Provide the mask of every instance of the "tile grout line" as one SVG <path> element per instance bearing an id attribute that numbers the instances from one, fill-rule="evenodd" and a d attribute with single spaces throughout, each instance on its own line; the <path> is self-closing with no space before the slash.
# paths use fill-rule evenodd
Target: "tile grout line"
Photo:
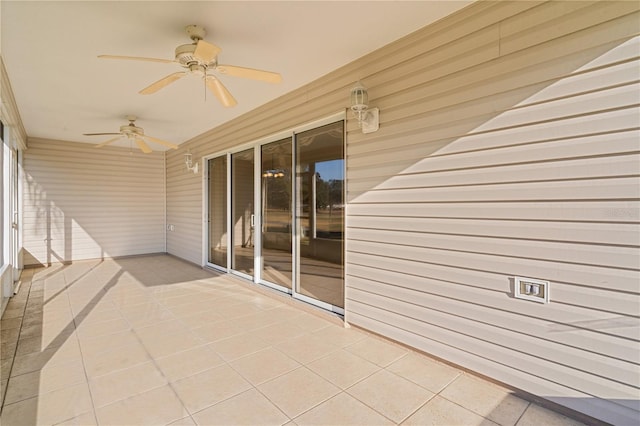
<path id="1" fill-rule="evenodd" d="M 461 374 L 460 374 L 452 380 L 437 393 L 434 397 L 437 396 L 459 407 L 476 415 L 481 417 L 486 420 L 499 425 L 497 421 L 492 420 L 485 416 L 469 408 L 464 406 L 459 403 L 448 398 L 440 394 L 455 382 L 466 376 L 474 378 L 477 377 L 464 371 L 461 371 Z M 521 417 L 529 406 L 531 401 L 527 401 L 527 406 L 519 418 Z M 517 424 L 517 420 L 514 424 Z"/>
<path id="2" fill-rule="evenodd" d="M 302 364 L 297 370 L 301 368 L 304 368 L 313 374 L 319 377 L 323 380 L 329 383 L 340 390 L 338 392 L 323 400 L 314 405 L 296 416 L 292 418 L 288 416 L 295 424 L 295 419 L 299 418 L 306 413 L 314 409 L 330 400 L 342 393 L 345 393 L 345 390 L 344 390 L 338 386 L 309 368 L 308 368 L 306 364 Z M 269 399 L 269 401 L 275 405 L 275 403 Z"/>
<path id="3" fill-rule="evenodd" d="M 192 414 L 192 416 L 203 411 L 222 403 L 249 391 L 252 389 L 256 391 L 261 395 L 268 401 L 286 417 L 290 421 L 294 420 L 286 414 L 283 410 L 263 393 L 258 387 L 260 385 L 255 385 L 251 382 L 237 370 L 228 362 L 228 366 L 250 384 L 251 388 L 243 391 L 234 395 L 230 396 L 204 408 Z M 301 365 L 290 371 L 277 376 L 267 381 L 262 383 L 262 384 L 274 379 L 282 376 L 291 372 L 299 369 L 303 367 L 303 365 Z M 194 422 L 197 426 L 198 424 L 194 418 Z"/>
<path id="4" fill-rule="evenodd" d="M 65 284 L 64 288 L 52 297 L 58 297 L 63 294 L 66 296 L 69 307 L 69 311 L 72 317 L 70 321 L 69 325 L 73 324 L 74 332 L 77 332 L 76 316 L 75 314 L 67 291 L 69 287 L 90 273 L 97 266 L 93 266 L 79 277 L 67 285 L 67 278 L 63 269 L 57 272 L 62 272 L 62 276 L 64 280 Z M 94 420 L 98 421 L 95 412 L 95 408 L 89 384 L 89 380 L 86 371 L 86 367 L 84 362 L 84 358 L 82 354 L 82 348 L 78 339 L 78 347 L 80 352 L 80 356 L 85 377 L 85 382 L 91 403 Z M 88 411 L 85 412 L 74 414 L 73 417 L 62 419 L 54 424 L 58 424 L 75 418 L 81 415 L 88 413 Z M 43 298 L 44 296 L 44 291 L 46 287 L 46 283 L 43 280 Z M 45 303 L 43 299 L 43 310 Z M 43 317 L 43 326 L 45 321 Z M 76 386 L 79 384 L 74 384 L 72 386 Z M 39 392 L 36 398 L 40 396 Z"/>
<path id="5" fill-rule="evenodd" d="M 128 399 L 160 388 L 167 385 L 182 406 L 185 412 L 188 413 L 188 417 L 195 423 L 195 421 L 191 416 L 191 414 L 168 378 L 161 369 L 152 355 L 144 344 L 132 323 L 124 313 L 121 308 L 123 306 L 113 303 L 123 319 L 128 325 L 128 330 L 135 336 L 136 340 L 141 346 L 154 367 L 166 381 L 165 385 L 158 386 L 129 396 L 125 398 L 114 401 L 99 408 L 101 408 L 124 401 Z M 94 409 L 96 420 L 96 424 L 100 425 L 97 414 L 97 410 L 92 396 L 92 404 L 94 404 Z M 105 375 L 135 367 L 141 364 L 141 363 L 126 368 L 113 371 L 111 371 Z M 162 306 L 165 306 L 156 299 L 155 295 L 152 293 L 149 295 L 154 302 L 158 303 Z M 186 418 L 184 416 L 177 419 L 171 420 L 171 423 Z M 156 325 L 154 324 L 150 324 L 149 326 Z M 105 291 L 105 296 L 108 294 Z"/>
<path id="6" fill-rule="evenodd" d="M 131 331 L 142 346 L 157 370 L 166 380 L 166 386 L 168 386 L 181 404 L 191 420 L 197 424 L 193 416 L 194 413 L 187 409 L 186 405 L 174 387 L 173 384 L 160 368 L 155 359 L 143 343 L 135 329 L 125 315 L 122 315 L 124 319 L 129 325 Z M 165 304 L 162 299 L 157 299 L 155 293 L 149 294 L 155 303 L 157 303 L 164 309 L 165 309 L 174 317 L 173 320 L 180 322 L 190 332 L 192 332 L 193 327 L 186 323 L 179 317 L 175 315 L 168 305 Z M 220 356 L 220 360 L 224 363 L 204 370 L 203 371 L 211 370 L 225 365 L 235 371 L 228 361 Z M 203 338 L 195 334 L 193 335 L 202 343 L 195 347 L 208 347 L 213 342 L 208 342 Z M 160 386 L 155 388 L 136 394 L 122 400 L 116 401 L 113 403 L 125 400 L 134 396 L 140 395 L 163 386 Z M 215 405 L 221 402 L 243 393 L 242 391 L 240 393 L 224 399 L 213 404 L 211 406 Z M 181 380 L 188 377 L 192 377 L 201 372 L 188 376 L 177 380 Z M 191 348 L 176 352 L 177 353 L 184 352 L 194 348 Z M 182 417 L 179 419 L 172 420 L 172 422 L 186 418 L 187 417 Z M 210 407 L 208 406 L 197 412 L 199 412 Z M 122 313 L 119 306 L 116 308 Z M 167 355 L 168 356 L 174 355 L 175 353 Z M 153 323 L 148 326 L 154 325 Z M 179 295 L 174 297 L 180 297 Z M 139 328 L 145 328 L 144 326 Z"/>
<path id="7" fill-rule="evenodd" d="M 362 378 L 344 389 L 341 389 L 341 393 L 345 393 L 367 407 L 393 423 L 393 424 L 400 425 L 426 405 L 443 391 L 447 386 L 455 381 L 458 377 L 464 373 L 462 372 L 453 379 L 439 391 L 437 393 L 430 390 L 419 384 L 392 371 L 388 370 L 388 367 L 401 360 L 411 355 L 407 352 L 384 367 L 374 363 L 372 363 L 378 367 L 378 370 Z M 383 370 L 401 379 L 407 380 L 409 382 L 418 386 L 424 390 L 433 394 L 422 404 L 402 419 L 401 421 L 397 422 L 359 398 L 347 391 L 350 389 Z M 366 360 L 366 359 L 357 354 L 353 354 L 353 355 Z M 344 346 L 343 350 L 347 350 Z"/>
<path id="8" fill-rule="evenodd" d="M 198 424 L 194 418 L 192 412 L 188 409 L 186 404 L 180 396 L 170 380 L 164 373 L 157 363 L 155 358 L 149 353 L 147 348 L 141 340 L 139 335 L 135 331 L 133 327 L 130 328 L 151 359 L 154 366 L 167 381 L 167 385 L 181 404 L 184 410 L 188 414 L 188 418 L 196 425 Z M 161 301 L 157 299 L 155 294 L 152 291 L 151 296 L 152 300 L 157 303 L 166 310 L 181 323 L 187 325 L 187 329 L 191 332 L 191 328 L 179 318 Z M 196 335 L 196 338 L 202 342 L 205 340 Z M 179 419 L 173 420 L 170 423 L 186 418 L 184 416 Z M 178 353 L 190 350 L 191 349 L 186 349 L 186 350 L 175 352 Z M 125 316 L 125 320 L 131 325 L 128 319 Z M 199 346 L 197 347 L 205 346 L 207 344 Z"/>
<path id="9" fill-rule="evenodd" d="M 78 338 L 78 344 L 80 352 L 83 368 L 92 408 L 93 419 L 94 419 L 97 425 L 99 425 L 95 403 L 90 383 L 90 379 L 88 375 L 85 359 L 82 347 L 81 339 Z M 76 316 L 72 307 L 71 309 L 73 317 L 74 325 L 76 325 L 76 334 L 78 330 L 75 322 Z M 100 288 L 100 292 L 104 291 L 104 287 Z M 101 296 L 101 300 L 106 295 L 106 291 L 105 294 Z M 82 309 L 79 310 L 82 312 Z"/>
<path id="10" fill-rule="evenodd" d="M 74 325 L 74 330 L 77 334 L 78 326 L 85 320 L 87 316 L 93 309 L 93 307 L 86 314 L 82 316 L 77 324 L 76 320 L 80 314 L 82 314 L 96 297 L 100 296 L 98 301 L 102 300 L 107 293 L 106 286 L 112 286 L 115 284 L 110 284 L 115 275 L 101 287 L 86 305 L 76 314 L 71 304 L 71 301 L 67 292 L 68 288 L 95 270 L 103 261 L 91 267 L 77 278 L 70 284 L 65 285 L 63 290 L 68 302 L 70 312 L 72 316 L 70 323 Z M 98 424 L 97 413 L 90 384 L 81 344 L 77 336 L 78 342 L 78 347 L 80 352 L 80 356 L 85 376 L 86 384 L 92 409 L 93 416 Z M 58 423 L 64 422 L 75 418 L 88 412 L 74 414 L 73 417 L 62 420 Z M 64 273 L 62 275 L 66 283 L 66 277 Z M 55 296 L 57 297 L 62 292 L 58 292 Z"/>
<path id="11" fill-rule="evenodd" d="M 225 364 L 228 366 L 246 381 L 251 387 L 251 388 L 216 402 L 190 415 L 194 416 L 196 414 L 240 395 L 253 389 L 261 395 L 282 413 L 289 421 L 293 421 L 293 419 L 283 411 L 280 407 L 258 388 L 259 385 L 255 385 L 251 381 L 232 365 L 233 361 L 249 356 L 253 355 L 262 351 L 270 348 L 280 353 L 284 356 L 293 360 L 299 364 L 296 368 L 271 378 L 260 385 L 276 379 L 304 367 L 313 374 L 328 382 L 335 386 L 335 385 L 325 378 L 319 375 L 307 367 L 306 364 L 300 363 L 296 360 L 290 357 L 270 343 L 267 347 L 258 350 L 241 356 L 232 360 L 228 360 L 218 354 Z M 344 391 L 337 386 L 336 387 L 341 391 L 325 400 L 322 401 L 305 411 L 308 411 L 327 401 Z M 239 318 L 250 316 L 252 314 L 247 314 Z M 209 342 L 206 346 L 210 346 L 213 342 Z M 300 413 L 297 417 L 305 413 Z M 226 339 L 218 339 L 222 341 Z M 215 352 L 215 348 L 211 350 Z M 325 355 L 329 356 L 330 354 Z"/>
<path id="12" fill-rule="evenodd" d="M 403 379 L 409 380 L 400 376 L 399 376 L 393 372 L 387 370 L 387 367 L 398 361 L 406 356 L 410 355 L 407 353 L 392 362 L 388 365 L 384 367 L 374 364 L 381 368 L 380 369 L 366 377 L 358 381 L 350 386 L 343 391 L 361 403 L 375 412 L 379 414 L 390 421 L 395 425 L 399 425 L 412 415 L 418 410 L 428 403 L 433 397 L 430 398 L 417 409 L 408 415 L 399 422 L 397 422 L 375 408 L 369 405 L 367 402 L 363 401 L 356 396 L 348 392 L 348 389 L 354 388 L 353 387 L 383 370 L 387 372 Z M 429 390 L 417 384 L 415 384 L 422 388 L 430 392 Z M 355 354 L 353 355 L 360 356 Z M 359 357 L 363 359 L 363 357 Z"/>
<path id="13" fill-rule="evenodd" d="M 527 405 L 518 418 L 514 423 L 514 426 L 517 426 L 520 421 L 524 416 L 525 414 L 529 409 L 532 405 L 534 403 L 530 401 L 526 401 L 529 403 Z"/>
<path id="14" fill-rule="evenodd" d="M 411 412 L 400 421 L 395 424 L 400 425 L 405 422 L 416 413 L 425 406 L 431 401 L 447 386 L 454 381 L 457 377 L 453 379 L 445 386 L 438 392 L 436 393 L 426 388 L 420 384 L 415 382 L 392 371 L 389 371 L 388 368 L 395 363 L 411 355 L 408 351 L 406 354 L 391 363 L 384 368 L 384 370 L 391 374 L 395 375 L 395 376 L 408 381 L 433 394 L 432 396 L 427 399 L 424 403 Z"/>
<path id="15" fill-rule="evenodd" d="M 93 396 L 91 393 L 91 386 L 89 386 L 89 377 L 87 374 L 87 369 L 84 360 L 84 356 L 82 353 L 82 345 L 81 345 L 77 335 L 78 331 L 78 326 L 85 318 L 81 319 L 79 324 L 76 324 L 76 320 L 77 316 L 74 312 L 73 306 L 71 304 L 71 300 L 67 291 L 74 284 L 91 273 L 99 264 L 93 266 L 87 271 L 67 285 L 67 278 L 63 270 L 62 277 L 64 278 L 65 284 L 64 289 L 53 296 L 57 297 L 60 296 L 63 291 L 69 305 L 69 310 L 71 313 L 71 323 L 73 323 L 73 328 L 76 335 L 76 340 L 78 340 L 78 349 L 80 352 L 80 359 L 82 363 L 82 371 L 84 372 L 85 382 L 91 403 L 91 415 L 92 413 L 97 425 L 98 420 L 95 406 L 93 402 Z M 57 424 L 71 420 L 88 412 L 87 410 L 86 412 L 75 414 L 72 417 L 60 421 L 55 424 Z"/>
<path id="16" fill-rule="evenodd" d="M 339 392 L 311 407 L 294 417 L 289 419 L 292 421 L 311 411 L 321 405 L 343 393 L 353 398 L 382 416 L 388 420 L 388 417 L 371 407 L 363 401 L 350 394 L 347 390 L 377 373 L 386 368 L 373 363 L 379 369 L 360 379 L 348 387 L 343 389 L 342 387 L 326 378 L 308 367 L 308 364 L 330 356 L 335 352 L 331 352 L 319 358 L 315 359 L 303 364 L 295 370 L 301 367 L 305 368 L 315 375 L 326 381 L 339 389 Z M 345 348 L 352 345 L 348 345 L 339 349 L 351 353 Z M 269 401 L 275 405 L 276 404 L 265 395 Z M 288 372 L 278 376 L 280 377 L 291 372 Z M 355 356 L 364 359 L 356 354 L 352 354 Z M 276 378 L 273 378 L 268 381 L 274 380 Z M 404 358 L 404 354 L 403 356 L 398 359 Z M 356 344 L 357 342 L 351 343 Z M 389 419 L 394 423 L 393 420 Z M 274 347 L 274 349 L 278 349 Z"/>
<path id="17" fill-rule="evenodd" d="M 291 418 L 285 413 L 265 395 L 251 382 L 239 371 L 235 369 L 231 363 L 231 362 L 235 360 L 228 360 L 221 356 L 215 349 L 211 348 L 211 350 L 224 362 L 222 364 L 203 371 L 211 370 L 225 365 L 245 380 L 251 387 L 250 389 L 243 391 L 218 401 L 211 405 L 205 407 L 193 413 L 185 407 L 186 406 L 173 387 L 170 381 L 167 381 L 178 398 L 183 404 L 194 424 L 198 425 L 198 423 L 193 416 L 196 414 L 208 409 L 223 402 L 231 399 L 248 391 L 252 388 L 254 389 L 262 395 L 270 402 L 291 421 Z M 188 330 L 193 333 L 193 327 L 185 323 L 179 318 L 177 320 L 186 325 Z M 262 350 L 267 349 L 265 348 L 246 354 L 242 356 L 249 356 L 259 352 Z M 208 348 L 216 341 L 211 342 L 205 342 L 204 346 Z M 176 381 L 184 379 L 190 377 L 192 377 L 199 373 L 194 374 L 177 380 Z M 205 339 L 197 335 L 195 335 L 199 340 L 204 342 Z M 240 318 L 252 315 L 251 313 L 246 315 L 240 317 Z M 270 348 L 277 349 L 271 345 L 267 347 Z M 224 296 L 221 298 L 230 297 L 228 296 Z M 217 340 L 225 340 L 225 338 Z M 168 307 L 166 308 L 170 311 Z M 225 319 L 224 321 L 229 321 Z M 239 357 L 238 359 L 243 358 Z"/>
<path id="18" fill-rule="evenodd" d="M 13 350 L 12 360 L 7 379 L 7 384 L 2 396 L 2 400 L 0 406 L 0 417 L 5 407 L 5 402 L 6 396 L 8 392 L 9 387 L 9 383 L 11 380 L 11 374 L 13 370 L 14 365 L 21 333 L 24 325 L 25 320 L 25 316 L 26 310 L 31 293 L 33 281 L 33 272 L 29 280 L 29 287 L 27 295 L 24 304 L 21 323 L 20 325 L 15 347 Z M 24 286 L 20 287 L 24 290 Z M 22 277 L 22 271 L 21 274 Z"/>
<path id="19" fill-rule="evenodd" d="M 423 386 L 408 379 L 406 379 L 425 389 L 434 394 L 426 401 L 419 407 L 407 416 L 400 422 L 398 424 L 405 422 L 412 416 L 432 401 L 437 397 L 445 398 L 440 395 L 448 386 L 457 380 L 461 376 L 465 374 L 462 371 L 452 379 L 444 386 L 437 392 L 432 392 L 431 390 L 427 389 Z M 395 374 L 395 373 L 390 371 L 390 373 Z M 460 406 L 463 408 L 467 408 Z M 401 377 L 403 376 L 398 376 Z"/>

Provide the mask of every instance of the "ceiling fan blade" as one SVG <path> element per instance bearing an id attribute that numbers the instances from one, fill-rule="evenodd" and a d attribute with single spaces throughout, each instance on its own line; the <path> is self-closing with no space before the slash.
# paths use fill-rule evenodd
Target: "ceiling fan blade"
<path id="1" fill-rule="evenodd" d="M 282 79 L 281 75 L 278 73 L 267 71 L 235 66 L 229 65 L 218 65 L 215 70 L 223 74 L 238 77 L 259 80 L 271 83 L 280 83 Z"/>
<path id="2" fill-rule="evenodd" d="M 119 136 L 106 141 L 101 143 L 97 145 L 95 145 L 95 148 L 99 148 L 112 143 L 116 141 L 122 137 L 122 135 L 120 134 L 118 134 Z"/>
<path id="3" fill-rule="evenodd" d="M 144 135 L 144 137 L 150 141 L 157 143 L 161 145 L 166 146 L 173 149 L 177 149 L 178 145 L 159 139 L 148 135 Z"/>
<path id="4" fill-rule="evenodd" d="M 130 56 L 108 55 L 98 55 L 98 58 L 108 59 L 129 60 L 143 61 L 163 63 L 172 63 L 176 61 L 174 60 L 163 59 L 155 58 L 138 57 Z"/>
<path id="5" fill-rule="evenodd" d="M 165 77 L 153 83 L 139 92 L 141 94 L 147 95 L 148 94 L 152 94 L 179 79 L 187 74 L 186 72 L 176 72 Z"/>
<path id="6" fill-rule="evenodd" d="M 225 107 L 230 107 L 234 106 L 238 103 L 235 99 L 222 83 L 216 78 L 210 75 L 206 77 L 206 85 L 211 91 Z"/>
<path id="7" fill-rule="evenodd" d="M 136 143 L 143 153 L 149 153 L 153 152 L 151 148 L 144 142 L 144 140 L 139 137 L 136 137 L 135 140 Z"/>
<path id="8" fill-rule="evenodd" d="M 120 133 L 89 133 L 87 134 L 82 134 L 85 136 L 94 136 L 111 135 L 120 135 Z"/>
<path id="9" fill-rule="evenodd" d="M 217 55 L 221 52 L 221 49 L 217 46 L 207 42 L 203 40 L 199 40 L 196 45 L 193 55 L 195 58 L 205 63 L 209 63 L 213 61 Z"/>

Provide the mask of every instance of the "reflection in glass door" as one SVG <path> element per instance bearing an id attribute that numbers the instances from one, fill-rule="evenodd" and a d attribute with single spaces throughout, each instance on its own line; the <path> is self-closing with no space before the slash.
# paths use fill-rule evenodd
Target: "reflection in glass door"
<path id="1" fill-rule="evenodd" d="M 231 210 L 232 225 L 231 233 L 232 243 L 231 270 L 253 276 L 254 266 L 254 227 L 255 223 L 254 210 L 254 148 L 231 154 Z"/>
<path id="2" fill-rule="evenodd" d="M 227 156 L 221 156 L 208 160 L 208 263 L 227 269 L 227 261 Z"/>
<path id="3" fill-rule="evenodd" d="M 292 288 L 292 190 L 292 142 L 291 137 L 261 146 L 261 179 L 262 255 L 261 276 L 262 280 L 290 289 Z"/>
<path id="4" fill-rule="evenodd" d="M 340 308 L 344 306 L 344 128 L 342 121 L 300 133 L 296 135 L 296 169 L 297 173 L 296 206 L 298 241 L 298 272 L 296 292 L 302 295 Z"/>

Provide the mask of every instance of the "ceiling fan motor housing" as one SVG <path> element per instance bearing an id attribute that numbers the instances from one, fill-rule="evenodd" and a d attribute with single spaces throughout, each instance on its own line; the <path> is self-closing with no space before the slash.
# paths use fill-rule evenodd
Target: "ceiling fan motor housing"
<path id="1" fill-rule="evenodd" d="M 132 124 L 128 124 L 130 125 L 126 125 L 120 126 L 120 131 L 123 135 L 130 136 L 139 135 L 143 137 L 144 133 L 143 129 Z"/>
<path id="2" fill-rule="evenodd" d="M 215 59 L 208 63 L 202 63 L 193 55 L 196 48 L 196 44 L 186 44 L 178 46 L 175 50 L 175 60 L 183 66 L 188 67 L 193 64 L 197 64 L 205 66 L 208 68 L 211 67 L 215 67 L 216 63 Z"/>

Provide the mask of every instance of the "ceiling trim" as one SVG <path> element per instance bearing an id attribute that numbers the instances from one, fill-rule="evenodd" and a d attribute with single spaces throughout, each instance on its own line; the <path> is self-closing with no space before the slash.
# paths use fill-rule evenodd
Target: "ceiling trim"
<path id="1" fill-rule="evenodd" d="M 0 111 L 0 118 L 5 126 L 15 130 L 10 132 L 10 140 L 14 141 L 16 145 L 14 148 L 21 150 L 27 149 L 27 134 L 20 115 L 6 69 L 1 54 L 0 56 L 0 100 L 1 104 Z"/>

